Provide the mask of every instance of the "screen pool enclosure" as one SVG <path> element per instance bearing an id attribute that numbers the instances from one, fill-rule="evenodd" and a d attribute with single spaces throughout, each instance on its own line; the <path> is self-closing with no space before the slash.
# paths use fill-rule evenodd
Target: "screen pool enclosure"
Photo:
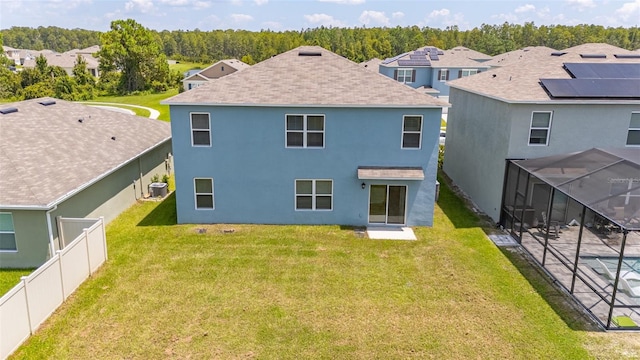
<path id="1" fill-rule="evenodd" d="M 541 267 L 563 287 L 604 327 L 611 330 L 640 330 L 640 148 L 619 149 L 593 149 L 581 152 L 526 160 L 507 160 L 500 223 L 536 261 Z"/>

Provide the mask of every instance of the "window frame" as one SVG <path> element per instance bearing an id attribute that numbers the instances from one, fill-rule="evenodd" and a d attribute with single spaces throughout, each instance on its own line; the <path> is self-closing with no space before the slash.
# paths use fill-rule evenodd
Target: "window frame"
<path id="1" fill-rule="evenodd" d="M 401 149 L 406 150 L 421 150 L 422 142 L 422 133 L 424 126 L 424 119 L 423 115 L 403 115 L 403 118 L 401 132 L 402 136 L 401 137 Z M 420 131 L 410 130 L 405 130 L 405 122 L 408 117 L 416 117 L 420 118 Z M 419 142 L 417 147 L 405 147 L 404 144 L 405 134 L 415 134 L 419 134 Z"/>
<path id="2" fill-rule="evenodd" d="M 10 212 L 0 212 L 0 215 L 9 215 L 10 217 L 12 230 L 1 230 L 0 228 L 0 234 L 12 234 L 15 246 L 15 248 L 13 249 L 0 249 L 0 253 L 14 253 L 18 252 L 18 245 L 15 232 L 15 223 L 13 218 L 13 214 Z"/>
<path id="3" fill-rule="evenodd" d="M 294 180 L 294 211 L 317 211 L 326 212 L 333 211 L 334 205 L 334 184 L 333 179 L 311 179 L 301 178 Z M 326 181 L 330 182 L 331 186 L 331 190 L 330 194 L 317 194 L 317 181 Z M 302 209 L 298 208 L 298 196 L 311 196 L 312 201 L 310 209 Z M 312 181 L 311 194 L 298 193 L 298 185 L 297 187 L 299 181 Z M 331 205 L 329 209 L 317 209 L 317 196 L 326 197 L 330 197 L 330 205 Z"/>
<path id="4" fill-rule="evenodd" d="M 445 82 L 449 80 L 449 69 L 440 69 L 438 73 L 438 81 L 443 82 Z"/>
<path id="5" fill-rule="evenodd" d="M 638 116 L 638 120 L 640 120 L 640 112 L 634 111 L 632 111 L 631 114 L 628 131 L 627 132 L 627 139 L 625 143 L 625 146 L 630 147 L 640 147 L 640 142 L 633 144 L 629 144 L 629 140 L 631 132 L 636 132 L 640 133 L 640 121 L 635 127 L 632 123 L 634 119 L 634 115 Z"/>
<path id="6" fill-rule="evenodd" d="M 326 144 L 326 114 L 285 114 L 285 148 L 298 149 L 324 149 Z M 303 116 L 303 130 L 288 130 L 288 118 L 291 116 Z M 313 116 L 322 117 L 322 130 L 308 130 L 308 118 Z M 292 146 L 288 144 L 288 133 L 301 133 L 303 140 L 302 146 Z M 322 146 L 308 146 L 308 135 L 322 133 Z"/>
<path id="7" fill-rule="evenodd" d="M 532 111 L 530 121 L 530 125 L 528 135 L 528 141 L 527 139 L 528 146 L 549 146 L 550 135 L 552 123 L 553 115 L 553 111 Z M 534 127 L 533 124 L 534 115 L 538 113 L 549 114 L 549 124 L 545 127 Z M 546 130 L 546 137 L 544 143 L 531 143 L 532 130 Z"/>
<path id="8" fill-rule="evenodd" d="M 214 179 L 206 177 L 193 177 L 193 182 L 194 204 L 195 210 L 202 210 L 206 211 L 215 210 Z M 209 180 L 211 185 L 211 193 L 205 192 L 199 193 L 197 192 L 196 181 L 199 180 Z M 212 207 L 198 207 L 198 196 L 208 196 L 209 194 L 211 197 L 211 201 Z"/>
<path id="9" fill-rule="evenodd" d="M 413 83 L 414 73 L 414 69 L 412 68 L 398 68 L 397 71 L 396 79 L 398 82 L 405 83 Z M 400 80 L 402 77 L 402 81 Z M 401 74 L 402 71 L 402 76 Z"/>
<path id="10" fill-rule="evenodd" d="M 211 117 L 210 113 L 206 112 L 190 112 L 189 114 L 190 122 L 191 147 L 212 147 L 212 140 L 211 121 Z M 207 115 L 208 129 L 204 130 L 205 129 L 194 129 L 193 124 L 193 115 Z M 208 132 L 208 136 L 209 144 L 194 144 L 194 131 Z"/>
<path id="11" fill-rule="evenodd" d="M 471 76 L 476 74 L 479 72 L 478 69 L 464 68 L 460 70 L 460 78 Z M 465 73 L 465 72 L 467 72 L 466 76 Z"/>

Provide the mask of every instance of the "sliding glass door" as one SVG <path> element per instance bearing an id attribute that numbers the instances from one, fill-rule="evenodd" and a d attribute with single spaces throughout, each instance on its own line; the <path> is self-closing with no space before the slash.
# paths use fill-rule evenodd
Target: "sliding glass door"
<path id="1" fill-rule="evenodd" d="M 405 224 L 406 201 L 407 187 L 403 185 L 370 185 L 369 215 L 369 223 L 376 224 L 390 224 L 401 225 Z"/>

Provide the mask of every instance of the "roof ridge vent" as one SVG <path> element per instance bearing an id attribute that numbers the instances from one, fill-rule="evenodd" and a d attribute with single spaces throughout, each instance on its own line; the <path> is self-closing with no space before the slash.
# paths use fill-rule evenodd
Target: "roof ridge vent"
<path id="1" fill-rule="evenodd" d="M 635 59 L 640 58 L 640 53 L 638 54 L 614 54 L 614 57 L 622 59 Z"/>
<path id="2" fill-rule="evenodd" d="M 322 56 L 322 53 L 318 51 L 300 51 L 298 54 L 298 56 L 304 56 L 315 57 Z"/>
<path id="3" fill-rule="evenodd" d="M 590 54 L 581 54 L 579 55 L 583 58 L 605 58 L 607 57 L 606 54 L 601 54 L 594 53 Z"/>
<path id="4" fill-rule="evenodd" d="M 562 56 L 566 54 L 566 52 L 560 51 L 556 51 L 551 53 L 551 56 Z"/>
<path id="5" fill-rule="evenodd" d="M 2 114 L 4 115 L 16 112 L 18 112 L 18 109 L 14 107 L 10 107 L 6 108 L 0 109 L 0 114 Z"/>
<path id="6" fill-rule="evenodd" d="M 48 106 L 56 104 L 56 101 L 54 100 L 42 100 L 44 101 L 39 101 L 38 103 L 44 106 Z"/>

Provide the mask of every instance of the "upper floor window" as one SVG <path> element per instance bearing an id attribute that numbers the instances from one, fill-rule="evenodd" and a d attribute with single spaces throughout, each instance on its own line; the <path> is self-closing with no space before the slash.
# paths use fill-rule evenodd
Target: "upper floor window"
<path id="1" fill-rule="evenodd" d="M 211 146 L 211 135 L 210 120 L 209 113 L 191 113 L 190 116 L 192 140 L 192 146 Z"/>
<path id="2" fill-rule="evenodd" d="M 332 210 L 332 180 L 295 180 L 295 210 Z"/>
<path id="3" fill-rule="evenodd" d="M 463 70 L 459 70 L 459 78 L 465 77 L 479 73 L 477 69 L 461 69 Z"/>
<path id="4" fill-rule="evenodd" d="M 626 145 L 633 146 L 640 146 L 640 112 L 636 112 L 631 114 L 631 118 L 628 133 Z"/>
<path id="5" fill-rule="evenodd" d="M 286 148 L 324 148 L 324 139 L 325 117 L 324 115 L 286 115 Z"/>
<path id="6" fill-rule="evenodd" d="M 402 149 L 420 149 L 421 143 L 422 121 L 422 116 L 413 115 L 409 116 L 404 116 L 403 120 L 402 139 Z"/>
<path id="7" fill-rule="evenodd" d="M 214 201 L 213 178 L 194 178 L 194 192 L 196 209 L 214 210 Z"/>
<path id="8" fill-rule="evenodd" d="M 441 81 L 445 81 L 449 80 L 449 70 L 447 69 L 442 69 L 438 71 L 438 80 Z"/>
<path id="9" fill-rule="evenodd" d="M 16 251 L 17 247 L 15 237 L 15 233 L 12 215 L 11 213 L 0 213 L 0 251 Z"/>
<path id="10" fill-rule="evenodd" d="M 548 145 L 552 116 L 552 112 L 533 112 L 532 115 L 529 136 L 529 145 Z"/>
<path id="11" fill-rule="evenodd" d="M 415 73 L 413 69 L 407 69 L 404 68 L 400 69 L 396 69 L 394 78 L 399 82 L 406 83 L 411 83 L 415 81 Z"/>

